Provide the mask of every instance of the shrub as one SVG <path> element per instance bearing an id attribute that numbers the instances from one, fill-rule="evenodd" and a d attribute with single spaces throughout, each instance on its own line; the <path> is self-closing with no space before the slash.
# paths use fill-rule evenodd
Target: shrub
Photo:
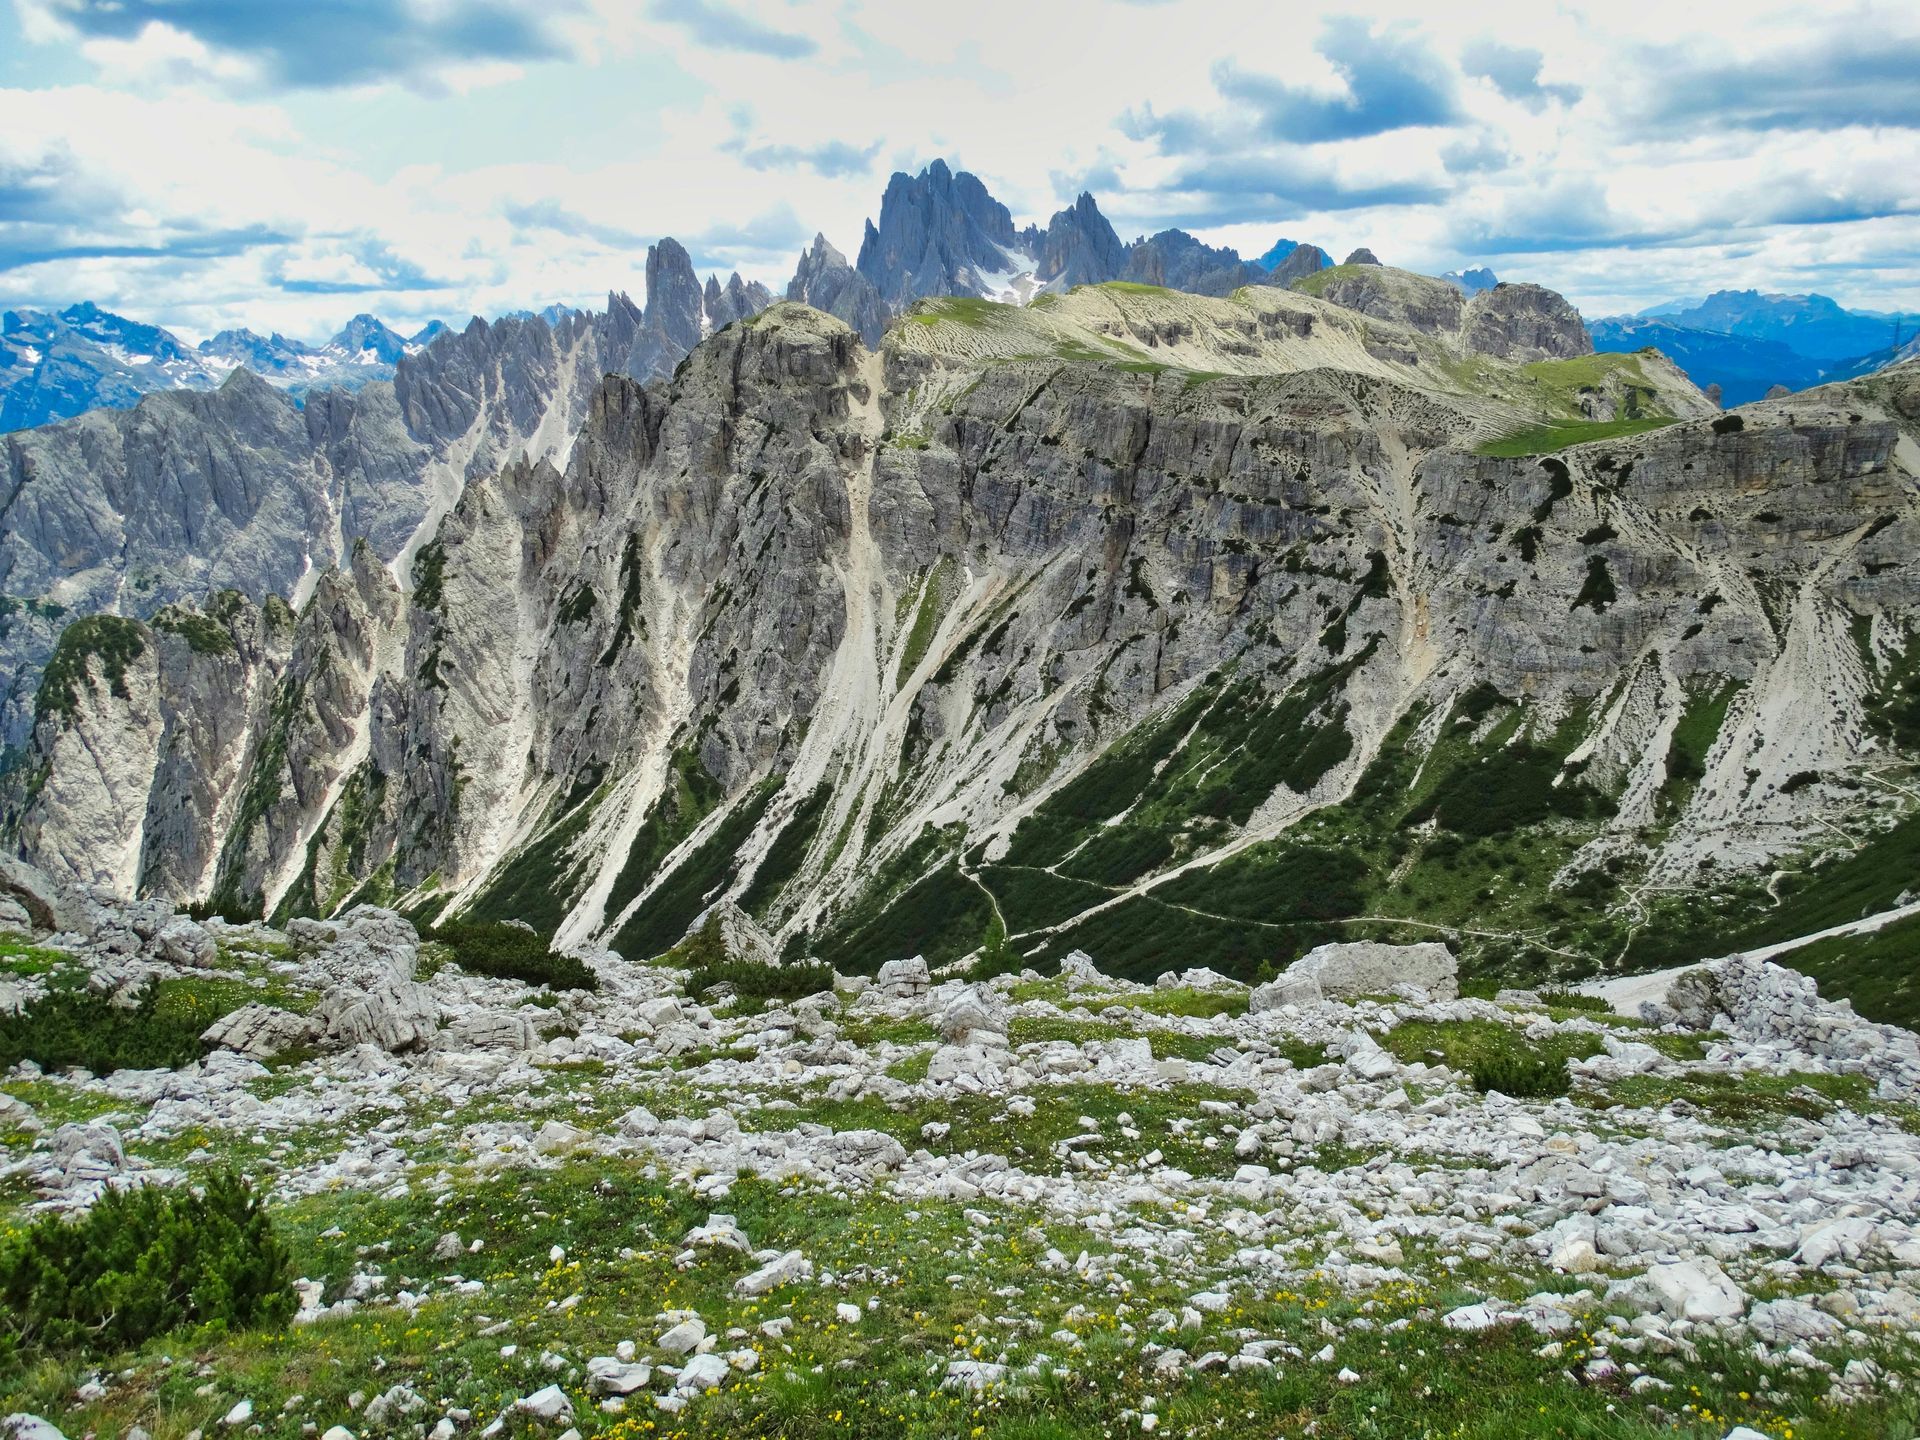
<path id="1" fill-rule="evenodd" d="M 1542 989 L 1539 993 L 1542 1004 L 1553 1008 L 1601 1014 L 1611 1014 L 1612 1004 L 1603 997 L 1565 989 Z"/>
<path id="2" fill-rule="evenodd" d="M 1569 778 L 1556 785 L 1562 766 L 1557 756 L 1548 750 L 1519 741 L 1454 769 L 1441 780 L 1427 800 L 1408 815 L 1405 824 L 1414 825 L 1432 819 L 1458 835 L 1475 838 L 1503 834 L 1545 821 L 1552 816 L 1581 817 L 1605 808 L 1604 801 L 1591 787 Z M 1429 857 L 1441 854 L 1430 845 Z"/>
<path id="3" fill-rule="evenodd" d="M 160 991 L 151 981 L 130 1008 L 117 1005 L 104 995 L 84 991 L 54 990 L 21 1012 L 0 1016 L 0 1071 L 28 1059 L 48 1070 L 79 1066 L 100 1075 L 121 1069 L 173 1069 L 196 1061 L 210 1049 L 199 1038 L 214 1016 L 176 1013 L 159 1009 Z"/>
<path id="4" fill-rule="evenodd" d="M 1004 926 L 997 915 L 989 924 L 987 937 L 969 969 L 967 978 L 971 981 L 982 982 L 1004 975 L 1017 975 L 1027 968 L 1027 958 L 1007 942 Z"/>
<path id="5" fill-rule="evenodd" d="M 245 924 L 263 919 L 258 896 L 249 900 L 230 897 L 223 900 L 212 899 L 188 903 L 183 913 L 198 923 L 217 918 L 232 924 Z"/>
<path id="6" fill-rule="evenodd" d="M 283 1323 L 296 1308 L 289 1254 L 246 1180 L 224 1173 L 209 1179 L 202 1193 L 153 1187 L 109 1192 L 77 1222 L 49 1216 L 16 1233 L 0 1251 L 0 1296 L 5 1302 L 0 1327 L 0 1349 L 117 1351 L 183 1325 Z"/>
<path id="7" fill-rule="evenodd" d="M 775 965 L 734 957 L 728 952 L 717 914 L 662 958 L 666 963 L 686 966 L 686 991 L 692 997 L 725 986 L 738 998 L 755 1007 L 768 1000 L 790 1000 L 832 989 L 834 974 L 832 967 L 816 960 Z"/>
<path id="8" fill-rule="evenodd" d="M 1567 1095 L 1571 1089 L 1571 1081 L 1564 1058 L 1530 1053 L 1508 1052 L 1477 1059 L 1472 1066 L 1473 1087 L 1482 1092 L 1495 1091 L 1512 1098 L 1545 1099 Z"/>
<path id="9" fill-rule="evenodd" d="M 697 995 L 720 986 L 727 986 L 743 1001 L 791 1000 L 830 990 L 834 979 L 833 969 L 823 962 L 811 961 L 774 965 L 748 960 L 727 959 L 689 972 L 685 985 L 690 995 Z"/>
<path id="10" fill-rule="evenodd" d="M 504 922 L 450 922 L 430 929 L 427 937 L 450 948 L 455 962 L 469 972 L 522 981 L 532 985 L 546 984 L 554 989 L 598 990 L 598 975 L 580 959 L 553 951 L 545 938 L 527 928 Z"/>

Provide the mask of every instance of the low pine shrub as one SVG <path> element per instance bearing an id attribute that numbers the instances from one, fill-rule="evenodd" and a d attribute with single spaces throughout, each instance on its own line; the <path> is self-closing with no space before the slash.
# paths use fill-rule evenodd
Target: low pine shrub
<path id="1" fill-rule="evenodd" d="M 53 990 L 21 1012 L 0 1016 L 0 1071 L 28 1059 L 49 1070 L 78 1066 L 100 1075 L 123 1069 L 175 1069 L 199 1059 L 209 1049 L 199 1037 L 213 1017 L 161 1011 L 158 987 L 150 982 L 130 1008 L 115 1004 L 108 996 L 86 991 Z"/>
<path id="2" fill-rule="evenodd" d="M 1476 1060 L 1472 1069 L 1473 1087 L 1482 1092 L 1496 1091 L 1511 1098 L 1546 1099 L 1567 1095 L 1571 1090 L 1571 1080 L 1563 1058 L 1526 1052 L 1506 1052 Z"/>
<path id="3" fill-rule="evenodd" d="M 1569 990 L 1546 989 L 1539 992 L 1542 1003 L 1553 1008 L 1600 1014 L 1612 1013 L 1611 1003 L 1603 997 Z"/>
<path id="4" fill-rule="evenodd" d="M 223 1173 L 208 1180 L 202 1192 L 151 1187 L 109 1192 L 76 1222 L 50 1215 L 11 1235 L 0 1249 L 0 1352 L 79 1350 L 106 1354 L 136 1346 L 152 1336 L 187 1325 L 242 1326 L 285 1322 L 296 1308 L 289 1255 L 265 1210 L 244 1179 Z"/>
<path id="5" fill-rule="evenodd" d="M 776 965 L 735 957 L 728 949 L 717 914 L 710 917 L 661 958 L 661 963 L 686 969 L 685 989 L 693 997 L 723 987 L 731 991 L 748 1009 L 757 1010 L 766 1002 L 791 1000 L 832 989 L 834 977 L 832 966 L 820 961 L 797 961 Z"/>
<path id="6" fill-rule="evenodd" d="M 469 972 L 545 985 L 557 990 L 597 990 L 600 982 L 595 971 L 578 958 L 553 951 L 544 936 L 520 926 L 502 922 L 455 922 L 440 925 L 428 932 L 428 938 L 448 946 L 456 963 Z"/>
<path id="7" fill-rule="evenodd" d="M 709 962 L 689 972 L 686 979 L 687 993 L 695 996 L 722 986 L 728 987 L 740 1000 L 752 1003 L 792 1000 L 832 989 L 834 977 L 833 969 L 823 962 L 809 961 L 780 965 L 731 958 Z"/>
<path id="8" fill-rule="evenodd" d="M 1006 942 L 1004 926 L 997 916 L 989 924 L 986 940 L 967 972 L 968 980 L 975 982 L 984 982 L 1003 975 L 1017 975 L 1027 968 L 1028 962 L 1025 956 Z"/>

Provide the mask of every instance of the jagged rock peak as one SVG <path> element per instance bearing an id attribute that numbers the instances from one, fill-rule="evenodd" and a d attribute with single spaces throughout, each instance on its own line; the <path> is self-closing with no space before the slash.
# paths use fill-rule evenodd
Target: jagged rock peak
<path id="1" fill-rule="evenodd" d="M 816 234 L 812 245 L 801 252 L 794 276 L 786 289 L 786 299 L 832 314 L 859 332 L 868 347 L 877 346 L 889 320 L 888 304 L 866 277 L 855 270 L 823 234 Z"/>
<path id="2" fill-rule="evenodd" d="M 773 296 L 766 286 L 758 282 L 745 282 L 736 270 L 723 287 L 713 275 L 709 276 L 704 296 L 705 311 L 709 330 L 717 330 L 730 323 L 747 318 L 767 308 L 773 302 Z"/>
<path id="3" fill-rule="evenodd" d="M 1476 267 L 1458 271 L 1446 271 L 1440 278 L 1469 295 L 1492 289 L 1500 282 L 1490 268 Z"/>
<path id="4" fill-rule="evenodd" d="M 648 249 L 646 264 L 646 299 L 645 318 L 647 326 L 691 348 L 701 337 L 700 317 L 703 309 L 703 295 L 688 252 L 674 239 L 667 237 Z"/>
<path id="5" fill-rule="evenodd" d="M 1224 296 L 1243 285 L 1265 283 L 1269 277 L 1260 266 L 1242 260 L 1235 249 L 1210 247 L 1183 230 L 1169 229 L 1148 238 L 1136 239 L 1128 249 L 1127 264 L 1122 278 L 1134 283 L 1149 284 L 1198 294 Z"/>
<path id="6" fill-rule="evenodd" d="M 329 346 L 353 354 L 370 354 L 382 362 L 392 364 L 406 353 L 407 341 L 371 314 L 364 312 L 356 315 L 328 342 Z"/>
<path id="7" fill-rule="evenodd" d="M 1303 243 L 1295 246 L 1282 260 L 1271 269 L 1271 283 L 1285 287 L 1302 278 L 1332 267 L 1331 257 L 1318 246 Z"/>
<path id="8" fill-rule="evenodd" d="M 674 366 L 699 342 L 705 332 L 705 298 L 687 250 L 669 236 L 648 249 L 646 264 L 646 302 L 643 321 L 624 369 L 637 376 L 670 374 Z"/>
<path id="9" fill-rule="evenodd" d="M 901 306 L 915 299 L 947 295 L 982 295 L 988 288 L 983 277 L 1001 274 L 1016 266 L 1019 258 L 1008 253 L 1019 241 L 1010 214 L 970 172 L 952 172 L 943 160 L 935 160 L 916 177 L 896 171 L 884 192 L 878 222 L 868 221 L 855 267 L 891 305 Z"/>
<path id="10" fill-rule="evenodd" d="M 1348 255 L 1343 263 L 1347 265 L 1357 265 L 1378 266 L 1382 263 L 1368 247 L 1360 247 L 1355 249 Z"/>
<path id="11" fill-rule="evenodd" d="M 1063 288 L 1092 283 L 1103 283 L 1121 276 L 1128 253 L 1090 193 L 1082 192 L 1073 205 L 1056 213 L 1037 239 L 1038 261 L 1037 278 L 1046 283 L 1058 282 Z"/>

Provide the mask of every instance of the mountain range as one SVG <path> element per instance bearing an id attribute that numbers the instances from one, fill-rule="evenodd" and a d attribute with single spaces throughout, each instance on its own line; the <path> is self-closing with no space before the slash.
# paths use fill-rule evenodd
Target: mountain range
<path id="1" fill-rule="evenodd" d="M 1212 247 L 1175 228 L 1123 244 L 1088 193 L 1041 226 L 1019 227 L 976 177 L 935 160 L 918 175 L 894 174 L 882 198 L 878 221 L 869 221 L 853 265 L 821 235 L 803 251 L 785 295 L 849 321 L 870 345 L 876 343 L 889 319 L 918 298 L 947 295 L 1023 301 L 1079 285 L 1121 280 L 1219 296 L 1245 284 L 1284 284 L 1334 263 L 1320 248 L 1282 239 L 1257 261 L 1245 261 L 1231 248 Z M 370 315 L 357 315 L 322 347 L 233 328 L 192 347 L 162 328 L 128 320 L 83 302 L 61 312 L 11 311 L 0 317 L 0 431 L 32 427 L 102 407 L 123 408 L 155 390 L 211 388 L 239 366 L 298 396 L 322 387 L 352 388 L 393 377 L 397 364 L 448 329 L 438 320 L 404 338 Z M 734 274 L 723 284 L 715 275 L 688 291 L 676 270 L 676 297 L 662 302 L 712 329 L 762 309 L 774 298 L 765 287 Z M 554 304 L 537 313 L 557 328 L 571 308 Z M 501 318 L 526 318 L 536 312 L 520 311 Z"/>
<path id="2" fill-rule="evenodd" d="M 878 220 L 868 222 L 853 266 L 820 235 L 802 255 L 786 298 L 815 306 L 853 325 L 868 345 L 877 344 L 886 319 L 917 299 L 958 295 L 1018 304 L 1083 285 L 1121 281 L 1219 297 L 1245 285 L 1284 284 L 1334 263 L 1320 248 L 1282 239 L 1258 261 L 1245 261 L 1231 248 L 1209 246 L 1182 230 L 1170 229 L 1123 244 L 1089 192 L 1053 215 L 1045 226 L 1016 227 L 1008 210 L 972 175 L 935 160 L 915 177 L 896 171 L 884 192 Z"/>
<path id="3" fill-rule="evenodd" d="M 404 337 L 370 314 L 357 314 L 326 343 L 314 347 L 277 333 L 263 336 L 247 328 L 226 329 L 191 347 L 164 328 L 132 321 L 84 301 L 57 313 L 22 309 L 0 313 L 0 432 L 29 428 L 103 408 L 127 409 L 146 394 L 177 390 L 210 391 L 240 368 L 299 398 L 321 389 L 356 390 L 372 382 L 394 379 L 399 364 L 451 330 L 437 320 Z M 711 275 L 702 290 L 688 263 L 665 281 L 675 304 L 694 319 L 675 319 L 670 328 L 685 337 L 763 308 L 772 298 L 765 288 L 733 275 L 724 286 Z M 575 310 L 554 304 L 538 314 L 550 328 L 559 329 Z M 500 317 L 504 320 L 533 318 L 533 311 Z"/>
<path id="4" fill-rule="evenodd" d="M 1329 935 L 1446 932 L 1481 974 L 1647 961 L 1723 943 L 1730 901 L 1751 926 L 1793 898 L 1764 879 L 1815 848 L 1861 904 L 1890 904 L 1912 870 L 1875 856 L 1906 844 L 1870 777 L 1905 773 L 1920 746 L 1903 688 L 1920 614 L 1920 503 L 1908 463 L 1920 416 L 1911 370 L 1724 415 L 1659 355 L 1595 355 L 1564 299 L 1512 284 L 1470 298 L 1445 281 L 1357 263 L 1217 299 L 1113 282 L 1010 306 L 967 295 L 917 300 L 871 351 L 845 323 L 793 302 L 708 334 L 661 380 L 615 374 L 587 385 L 578 439 L 480 471 L 415 545 L 348 544 L 294 609 L 235 591 L 68 627 L 40 685 L 12 830 L 24 855 L 61 878 L 283 917 L 374 899 L 422 916 L 521 920 L 564 941 L 660 955 L 722 900 L 766 929 L 778 949 L 861 969 L 915 951 L 936 963 L 999 947 L 1031 960 L 1089 948 L 1126 975 L 1152 976 L 1204 943 L 1210 963 L 1245 970 Z"/>
<path id="5" fill-rule="evenodd" d="M 643 380 L 665 377 L 706 334 L 767 304 L 765 289 L 738 281 L 701 287 L 684 247 L 668 238 L 647 251 L 648 305 L 613 293 L 600 313 L 563 309 L 440 331 L 424 346 L 402 344 L 383 379 L 296 391 L 236 365 L 212 391 L 189 386 L 147 393 L 132 409 L 102 408 L 50 425 L 0 436 L 0 471 L 7 493 L 0 515 L 0 661 L 8 682 L 0 701 L 0 733 L 11 746 L 28 731 L 40 669 L 62 625 L 73 616 L 107 612 L 142 616 L 223 587 L 302 603 L 319 575 L 364 542 L 385 562 L 404 565 L 471 480 L 525 456 L 564 462 L 603 375 L 616 372 Z M 361 329 L 372 345 L 393 334 L 374 323 Z"/>
<path id="6" fill-rule="evenodd" d="M 1018 225 L 978 178 L 934 160 L 917 175 L 894 173 L 852 263 L 821 234 L 801 252 L 784 296 L 837 316 L 874 347 L 891 319 L 919 298 L 958 295 L 1020 304 L 1081 285 L 1120 281 L 1221 297 L 1244 285 L 1289 285 L 1335 265 L 1317 246 L 1282 238 L 1253 260 L 1173 228 L 1123 243 L 1088 192 L 1041 224 Z M 165 329 L 124 319 L 82 302 L 61 312 L 11 311 L 0 317 L 0 431 L 37 425 L 105 406 L 125 407 L 152 390 L 211 388 L 235 367 L 244 367 L 299 396 L 322 386 L 351 388 L 392 375 L 399 360 L 447 330 L 438 320 L 405 339 L 370 315 L 358 315 L 322 347 L 234 328 L 190 348 Z M 1867 374 L 1892 362 L 1920 325 L 1920 316 L 1847 310 L 1825 296 L 1775 294 L 1731 290 L 1589 322 L 1594 345 L 1607 353 L 1658 347 L 1731 406 L 1831 379 Z M 671 301 L 709 330 L 764 308 L 772 293 L 734 274 L 723 286 L 716 275 Z M 1492 270 L 1476 266 L 1441 277 L 1470 297 L 1500 284 Z M 554 304 L 538 313 L 552 328 L 573 311 Z M 1378 264 L 1370 249 L 1348 255 L 1346 264 Z"/>
<path id="7" fill-rule="evenodd" d="M 321 386 L 352 389 L 376 379 L 390 379 L 399 358 L 420 348 L 446 327 L 436 323 L 405 339 L 368 314 L 357 315 L 323 346 L 312 347 L 278 334 L 263 337 L 247 329 L 227 329 L 192 347 L 163 328 L 131 321 L 85 302 L 59 312 L 9 310 L 0 315 L 0 430 L 28 428 L 104 406 L 127 407 L 149 392 L 182 389 L 208 390 L 241 366 L 296 394 Z"/>
<path id="8" fill-rule="evenodd" d="M 1913 843 L 1874 797 L 1920 752 L 1910 692 L 1920 600 L 1913 452 L 1920 406 L 1910 366 L 1726 414 L 1660 352 L 1598 353 L 1577 311 L 1541 286 L 1431 277 L 1292 244 L 1265 267 L 1166 233 L 1122 245 L 1089 199 L 1020 231 L 972 178 L 934 166 L 893 186 L 853 265 L 817 238 L 781 305 L 743 282 L 700 284 L 684 247 L 665 239 L 647 252 L 647 301 L 474 322 L 395 359 L 393 379 L 294 397 L 241 367 L 212 392 L 172 391 L 8 437 L 0 562 L 12 769 L 6 825 L 18 852 L 65 880 L 282 918 L 372 898 L 421 916 L 522 920 L 565 941 L 658 955 L 724 900 L 785 950 L 856 966 L 917 950 L 937 961 L 1002 946 L 1031 959 L 1092 947 L 1128 974 L 1156 974 L 1178 927 L 1242 970 L 1326 935 L 1440 925 L 1483 972 L 1644 962 L 1719 943 L 1728 893 L 1758 917 L 1792 908 L 1763 876 L 1829 850 L 1840 867 Z M 1269 278 L 1210 296 L 1099 273 L 1164 264 L 1195 285 L 1250 263 Z M 1875 859 L 1855 893 L 1871 905 L 1908 866 Z"/>
<path id="9" fill-rule="evenodd" d="M 1897 359 L 1902 334 L 1910 342 L 1920 327 L 1920 316 L 1849 310 L 1826 296 L 1774 294 L 1748 290 L 1716 292 L 1700 300 L 1668 302 L 1631 316 L 1605 317 L 1589 322 L 1596 349 L 1612 352 L 1632 351 L 1651 344 L 1671 358 L 1702 386 L 1718 385 L 1724 404 L 1735 405 L 1762 398 L 1777 388 L 1795 392 L 1824 380 L 1850 379 L 1884 367 Z"/>

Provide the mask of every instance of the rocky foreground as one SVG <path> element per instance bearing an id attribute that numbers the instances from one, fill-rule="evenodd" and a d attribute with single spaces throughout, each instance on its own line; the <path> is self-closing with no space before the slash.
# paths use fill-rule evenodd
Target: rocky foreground
<path id="1" fill-rule="evenodd" d="M 399 915 L 373 908 L 286 928 L 193 921 L 160 904 L 69 901 L 41 914 L 5 901 L 5 1010 L 66 982 L 131 994 L 156 979 L 172 1003 L 205 1004 L 216 1049 L 180 1070 L 47 1074 L 24 1062 L 0 1080 L 0 1198 L 16 1215 L 87 1207 L 107 1186 L 180 1185 L 232 1165 L 267 1187 L 302 1271 L 299 1314 L 286 1332 L 173 1336 L 107 1367 L 47 1360 L 0 1376 L 0 1403 L 76 1436 L 492 1434 L 1211 1434 L 1259 1416 L 1263 1435 L 1529 1434 L 1855 1435 L 1908 1433 L 1920 1319 L 1920 1041 L 1819 999 L 1810 981 L 1770 964 L 1728 959 L 1681 973 L 1635 1017 L 1572 994 L 1462 997 L 1445 947 L 1329 946 L 1254 989 L 1202 970 L 1131 985 L 1075 955 L 1057 975 L 943 980 L 912 959 L 781 1006 L 685 994 L 686 971 L 592 954 L 600 988 L 561 992 L 465 973 Z M 1566 1066 L 1570 1094 L 1523 1100 L 1474 1083 L 1515 1054 Z"/>

